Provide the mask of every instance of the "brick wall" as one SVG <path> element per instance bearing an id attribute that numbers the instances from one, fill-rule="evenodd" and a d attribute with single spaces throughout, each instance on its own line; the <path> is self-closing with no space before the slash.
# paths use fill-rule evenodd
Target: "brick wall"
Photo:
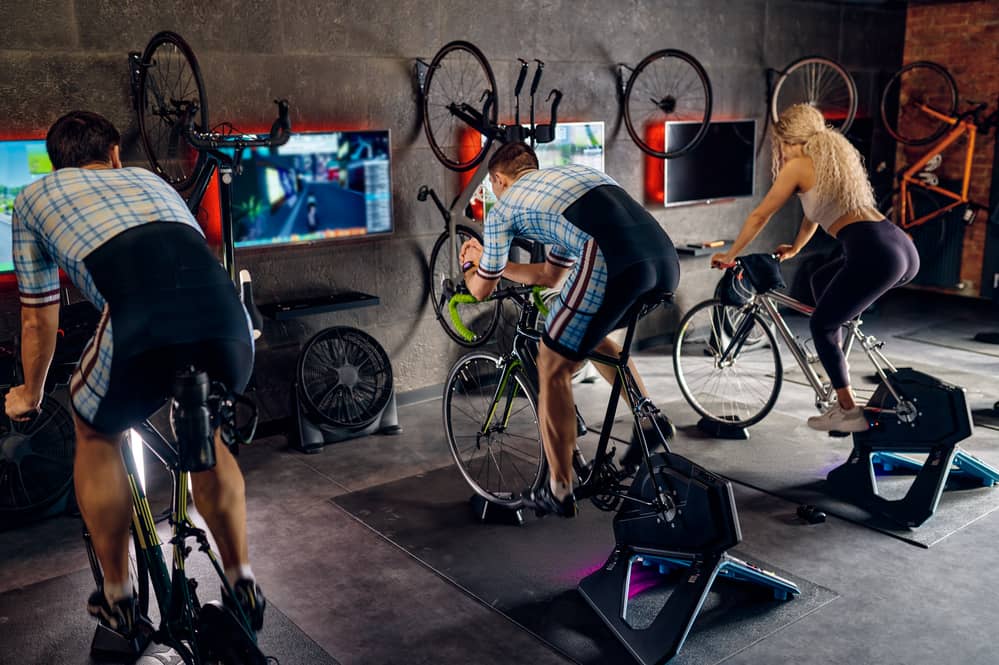
<path id="1" fill-rule="evenodd" d="M 903 61 L 929 60 L 945 66 L 955 79 L 962 109 L 966 100 L 990 102 L 989 112 L 994 109 L 999 88 L 999 3 L 995 0 L 977 0 L 973 1 L 926 4 L 909 3 Z M 986 214 L 980 214 L 974 225 L 968 229 L 963 249 L 961 279 L 974 284 L 974 292 L 979 293 L 986 234 Z M 977 139 L 973 160 L 973 170 L 969 196 L 974 201 L 988 205 L 993 164 L 994 134 Z M 941 167 L 942 177 L 961 179 L 966 143 L 961 141 L 944 153 L 944 163 Z M 906 151 L 907 156 L 919 155 L 921 148 Z"/>

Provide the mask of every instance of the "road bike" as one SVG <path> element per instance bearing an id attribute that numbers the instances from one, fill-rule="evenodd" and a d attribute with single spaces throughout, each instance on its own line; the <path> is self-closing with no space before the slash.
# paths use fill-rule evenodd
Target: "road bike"
<path id="1" fill-rule="evenodd" d="M 955 210 L 962 210 L 962 218 L 967 223 L 972 223 L 978 211 L 989 209 L 986 205 L 969 200 L 969 188 L 973 174 L 973 158 L 977 137 L 999 126 L 999 107 L 988 116 L 983 116 L 988 106 L 985 102 L 967 101 L 970 108 L 958 113 L 959 97 L 955 81 L 944 67 L 930 61 L 918 61 L 906 65 L 892 76 L 882 93 L 880 109 L 882 120 L 888 133 L 901 144 L 907 146 L 928 146 L 923 154 L 895 175 L 899 184 L 881 204 L 882 210 L 905 230 L 916 227 Z M 965 140 L 961 177 L 956 191 L 943 187 L 937 174 L 943 160 L 943 152 L 963 139 Z"/>

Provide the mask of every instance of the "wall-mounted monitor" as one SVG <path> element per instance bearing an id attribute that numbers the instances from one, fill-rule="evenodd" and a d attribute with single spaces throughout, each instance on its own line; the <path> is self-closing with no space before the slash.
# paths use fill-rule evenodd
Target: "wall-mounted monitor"
<path id="1" fill-rule="evenodd" d="M 756 127 L 755 119 L 711 122 L 705 136 L 693 151 L 676 158 L 664 160 L 664 202 L 666 206 L 689 204 L 752 196 L 754 192 Z M 668 152 L 678 146 L 687 144 L 699 127 L 699 123 L 678 121 L 665 123 L 665 148 Z"/>
<path id="2" fill-rule="evenodd" d="M 51 172 L 52 166 L 47 153 L 44 140 L 0 140 L 0 272 L 13 272 L 11 227 L 14 202 L 18 194 L 25 186 Z"/>
<path id="3" fill-rule="evenodd" d="M 293 134 L 286 145 L 275 148 L 259 148 L 246 151 L 243 156 L 242 173 L 234 178 L 232 204 L 235 248 L 243 248 L 302 243 L 341 238 L 386 234 L 393 231 L 390 171 L 390 142 L 388 130 L 370 131 L 306 132 Z"/>
<path id="4" fill-rule="evenodd" d="M 583 164 L 604 171 L 604 152 L 605 138 L 603 120 L 595 122 L 561 122 L 556 125 L 555 139 L 549 143 L 538 144 L 534 147 L 541 168 L 570 164 Z M 487 177 L 473 198 L 473 211 L 476 219 L 483 220 L 480 201 L 485 201 L 486 214 L 496 200 Z"/>

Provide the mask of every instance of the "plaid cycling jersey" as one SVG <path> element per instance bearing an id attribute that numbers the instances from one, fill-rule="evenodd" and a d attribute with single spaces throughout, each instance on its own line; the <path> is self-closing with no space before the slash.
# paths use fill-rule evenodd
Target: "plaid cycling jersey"
<path id="1" fill-rule="evenodd" d="M 30 308 L 59 303 L 58 268 L 62 268 L 69 278 L 97 308 L 103 309 L 105 302 L 83 262 L 88 255 L 119 233 L 142 224 L 160 221 L 173 221 L 189 225 L 204 235 L 184 201 L 170 185 L 150 171 L 140 168 L 104 169 L 63 168 L 25 187 L 15 200 L 12 222 L 13 257 L 21 304 Z"/>
<path id="2" fill-rule="evenodd" d="M 523 237 L 549 245 L 548 260 L 561 267 L 571 267 L 584 253 L 585 245 L 593 237 L 562 216 L 566 210 L 590 190 L 607 185 L 616 186 L 616 182 L 601 171 L 583 165 L 566 165 L 528 172 L 515 181 L 490 211 L 485 224 L 483 251 L 477 272 L 484 279 L 496 279 L 501 275 L 506 265 L 511 245 L 515 237 Z"/>

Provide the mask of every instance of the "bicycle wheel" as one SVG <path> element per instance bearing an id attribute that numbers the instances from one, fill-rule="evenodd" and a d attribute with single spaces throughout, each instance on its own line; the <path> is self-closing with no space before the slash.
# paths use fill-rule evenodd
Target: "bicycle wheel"
<path id="1" fill-rule="evenodd" d="M 458 171 L 468 170 L 479 164 L 487 153 L 492 141 L 491 136 L 481 134 L 478 127 L 472 127 L 455 115 L 454 111 L 465 105 L 481 113 L 484 107 L 486 93 L 491 94 L 493 101 L 485 119 L 492 125 L 496 124 L 498 114 L 495 76 L 486 58 L 476 46 L 466 41 L 453 41 L 444 46 L 432 59 L 426 76 L 423 98 L 423 124 L 430 147 L 436 156 L 447 168 Z"/>
<path id="2" fill-rule="evenodd" d="M 928 108 L 952 118 L 956 115 L 958 101 L 956 84 L 953 78 L 945 68 L 933 62 L 917 61 L 904 66 L 892 76 L 882 93 L 881 104 L 881 117 L 887 131 L 896 140 L 906 145 L 916 146 L 931 143 L 944 134 L 951 125 L 930 115 L 923 109 Z"/>
<path id="3" fill-rule="evenodd" d="M 205 156 L 188 143 L 184 135 L 183 120 L 189 109 L 194 111 L 195 127 L 200 130 L 208 130 L 208 112 L 207 99 L 199 66 L 193 52 L 186 42 L 176 33 L 165 31 L 156 34 L 146 47 L 141 60 L 138 83 L 137 118 L 141 142 L 152 169 L 178 190 L 186 189 L 202 166 Z"/>
<path id="4" fill-rule="evenodd" d="M 651 156 L 663 159 L 678 157 L 694 149 L 704 137 L 710 123 L 712 104 L 712 92 L 709 79 L 703 67 L 693 56 L 679 50 L 665 49 L 650 54 L 634 69 L 627 83 L 624 98 L 624 119 L 628 133 L 641 150 Z M 678 146 L 668 146 L 664 143 L 661 150 L 653 139 L 666 121 L 685 121 L 697 124 L 697 130 L 690 132 L 690 139 Z"/>
<path id="5" fill-rule="evenodd" d="M 684 398 L 698 414 L 710 420 L 745 427 L 755 424 L 769 413 L 777 399 L 782 382 L 782 363 L 774 335 L 762 316 L 751 310 L 742 310 L 734 320 L 744 339 L 737 339 L 725 331 L 724 305 L 713 299 L 697 304 L 681 320 L 674 345 L 673 360 L 675 373 Z M 761 344 L 741 344 L 758 335 L 767 340 Z M 737 351 L 724 361 L 721 357 L 731 345 Z"/>
<path id="6" fill-rule="evenodd" d="M 129 560 L 129 577 L 135 590 L 139 612 L 144 617 L 148 617 L 149 603 L 149 575 L 147 559 L 141 555 L 142 551 L 134 525 L 130 527 Z M 94 550 L 89 532 L 84 523 L 83 534 L 85 547 L 97 589 L 103 589 L 104 579 L 103 572 Z"/>
<path id="7" fill-rule="evenodd" d="M 538 422 L 536 393 L 520 368 L 516 368 L 504 379 L 505 362 L 496 354 L 485 352 L 474 352 L 463 357 L 452 367 L 445 385 L 443 408 L 443 418 L 449 447 L 460 472 L 476 494 L 491 502 L 508 507 L 520 506 L 522 490 L 537 488 L 545 476 L 544 471 L 546 467 Z"/>
<path id="8" fill-rule="evenodd" d="M 832 127 L 845 134 L 852 124 L 857 110 L 857 90 L 852 76 L 837 62 L 823 57 L 809 56 L 795 61 L 782 72 L 775 83 L 770 102 L 771 121 L 775 124 L 784 110 L 794 104 L 805 103 L 817 108 Z"/>
<path id="9" fill-rule="evenodd" d="M 443 329 L 450 338 L 462 346 L 473 348 L 480 346 L 490 339 L 499 322 L 501 304 L 498 300 L 494 300 L 459 306 L 463 323 L 477 335 L 474 340 L 468 341 L 456 331 L 447 310 L 447 302 L 441 303 L 444 280 L 451 278 L 450 253 L 449 245 L 450 234 L 446 231 L 438 237 L 431 252 L 429 265 L 430 277 L 430 302 Z M 475 229 L 462 225 L 457 225 L 456 230 L 458 237 L 457 249 L 460 249 L 462 243 L 470 239 L 475 239 L 481 243 L 482 237 Z"/>
<path id="10" fill-rule="evenodd" d="M 298 392 L 305 407 L 324 422 L 335 427 L 358 429 L 370 425 L 381 415 L 392 395 L 393 374 L 388 356 L 376 339 L 359 329 L 343 326 L 335 326 L 320 331 L 307 342 L 299 355 L 297 373 Z"/>

